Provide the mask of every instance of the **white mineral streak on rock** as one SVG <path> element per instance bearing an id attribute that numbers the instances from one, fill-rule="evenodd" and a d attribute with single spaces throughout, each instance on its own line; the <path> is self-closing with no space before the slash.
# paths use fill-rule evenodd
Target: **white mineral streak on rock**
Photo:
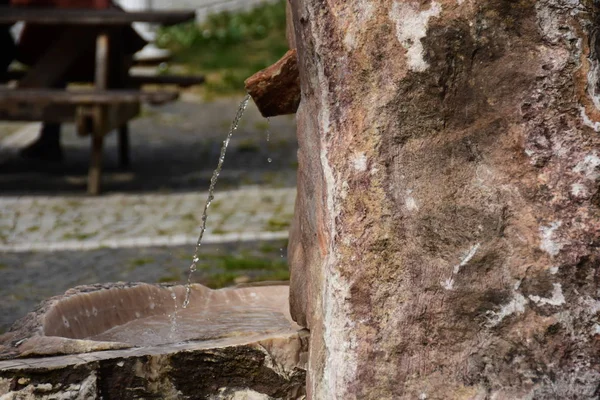
<path id="1" fill-rule="evenodd" d="M 453 288 L 455 275 L 457 275 L 462 267 L 466 266 L 476 253 L 480 247 L 481 243 L 477 243 L 476 245 L 472 246 L 462 259 L 460 263 L 454 266 L 452 276 L 441 283 L 442 287 L 447 290 L 452 290 Z"/>
<path id="2" fill-rule="evenodd" d="M 555 240 L 554 236 L 555 232 L 563 223 L 559 221 L 551 223 L 549 226 L 544 226 L 540 227 L 540 234 L 541 238 L 540 248 L 545 251 L 551 256 L 555 256 L 559 253 L 563 246 L 563 244 Z"/>
<path id="3" fill-rule="evenodd" d="M 424 57 L 424 48 L 420 40 L 426 36 L 429 18 L 438 16 L 441 12 L 441 7 L 438 2 L 433 1 L 429 9 L 425 10 L 420 9 L 420 3 L 416 2 L 399 2 L 395 1 L 389 13 L 389 18 L 396 23 L 396 35 L 399 42 L 407 51 L 407 63 L 410 70 L 417 72 L 424 72 L 429 66 Z"/>
<path id="4" fill-rule="evenodd" d="M 357 358 L 354 352 L 357 341 L 352 334 L 353 323 L 348 316 L 352 314 L 350 308 L 345 300 L 349 296 L 350 285 L 336 269 L 337 259 L 335 240 L 337 227 L 335 222 L 339 212 L 335 199 L 337 195 L 341 196 L 342 188 L 338 188 L 334 174 L 328 159 L 327 139 L 330 133 L 330 114 L 329 85 L 322 60 L 316 59 L 320 97 L 319 128 L 322 140 L 320 158 L 325 184 L 327 210 L 328 214 L 326 224 L 329 229 L 329 250 L 324 261 L 325 276 L 322 283 L 323 319 L 323 336 L 327 354 L 323 368 L 323 378 L 314 377 L 312 390 L 316 399 L 338 399 L 346 398 L 346 390 L 355 379 L 356 374 Z M 311 27 L 314 32 L 319 32 L 320 28 L 315 22 L 319 19 L 310 14 Z M 315 44 L 315 50 L 321 53 L 321 43 L 318 39 Z"/>
<path id="5" fill-rule="evenodd" d="M 366 155 L 363 151 L 359 153 L 355 154 L 352 160 L 352 163 L 355 170 L 359 172 L 363 172 L 366 171 L 367 167 L 367 160 Z"/>
<path id="6" fill-rule="evenodd" d="M 543 298 L 539 296 L 535 295 L 529 295 L 528 297 L 534 302 L 539 305 L 548 305 L 557 306 L 561 305 L 565 303 L 565 299 L 563 294 L 561 285 L 558 283 L 554 283 L 553 286 L 554 287 L 551 298 Z"/>
<path id="7" fill-rule="evenodd" d="M 574 197 L 579 198 L 586 198 L 589 196 L 589 192 L 586 186 L 580 183 L 575 183 L 571 185 L 571 193 Z"/>
<path id="8" fill-rule="evenodd" d="M 420 210 L 419 209 L 418 205 L 415 199 L 412 195 L 413 191 L 411 190 L 407 190 L 406 193 L 405 202 L 405 206 L 407 210 L 412 212 Z"/>
<path id="9" fill-rule="evenodd" d="M 525 307 L 528 301 L 523 295 L 515 291 L 513 297 L 510 302 L 502 306 L 499 311 L 488 311 L 488 325 L 493 327 L 497 325 L 505 318 L 513 314 L 520 314 L 525 311 Z"/>
<path id="10" fill-rule="evenodd" d="M 590 68 L 587 76 L 588 80 L 587 90 L 590 97 L 595 107 L 600 110 L 600 97 L 596 91 L 597 88 L 600 81 L 600 63 L 596 60 L 590 60 Z"/>
<path id="11" fill-rule="evenodd" d="M 585 125 L 591 128 L 596 132 L 600 132 L 600 122 L 596 122 L 591 120 L 588 116 L 586 112 L 585 107 L 581 106 L 580 109 L 580 115 L 582 120 L 584 124 Z"/>
<path id="12" fill-rule="evenodd" d="M 562 37 L 562 30 L 559 29 L 561 25 L 560 15 L 551 8 L 541 2 L 536 2 L 536 13 L 538 25 L 540 28 L 545 39 L 554 44 L 559 42 Z"/>
<path id="13" fill-rule="evenodd" d="M 575 166 L 574 171 L 583 174 L 586 178 L 594 180 L 600 178 L 600 157 L 596 154 L 598 153 L 594 152 L 589 154 L 581 161 Z"/>
<path id="14" fill-rule="evenodd" d="M 348 25 L 344 40 L 343 40 L 347 50 L 351 51 L 356 49 L 356 33 L 365 27 L 363 26 L 370 20 L 373 15 L 375 8 L 371 0 L 359 0 L 354 2 L 351 14 L 354 18 L 353 22 Z"/>
<path id="15" fill-rule="evenodd" d="M 581 300 L 586 307 L 588 313 L 593 316 L 599 312 L 600 312 L 600 301 L 594 299 L 588 296 L 585 297 L 585 298 Z"/>
<path id="16" fill-rule="evenodd" d="M 266 394 L 254 391 L 255 390 L 247 389 L 232 390 L 228 388 L 220 388 L 218 394 L 213 398 L 216 400 L 270 400 L 273 398 Z"/>
<path id="17" fill-rule="evenodd" d="M 460 268 L 466 266 L 467 264 L 473 257 L 476 253 L 480 247 L 480 243 L 475 244 L 477 245 L 472 246 L 468 252 L 464 257 L 460 263 L 454 267 L 454 273 L 456 274 L 459 272 Z"/>

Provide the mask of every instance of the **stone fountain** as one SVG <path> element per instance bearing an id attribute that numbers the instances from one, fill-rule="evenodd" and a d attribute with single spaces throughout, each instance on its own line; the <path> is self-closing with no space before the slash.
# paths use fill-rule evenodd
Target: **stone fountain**
<path id="1" fill-rule="evenodd" d="M 298 192 L 288 251 L 291 272 L 290 301 L 291 319 L 310 330 L 306 384 L 307 399 L 597 399 L 600 385 L 597 344 L 600 339 L 600 71 L 597 3 L 583 0 L 441 0 L 437 1 L 385 0 L 291 0 L 289 9 L 292 50 L 279 63 L 246 83 L 265 115 L 297 111 L 299 154 Z M 147 392 L 164 387 L 179 391 L 180 363 L 186 363 L 187 348 L 172 356 L 137 348 L 69 356 L 70 366 L 83 365 L 93 383 L 119 380 L 119 368 L 128 365 L 127 380 Z M 196 350 L 201 368 L 185 367 L 188 373 L 202 374 L 206 366 L 247 357 L 260 361 L 238 375 L 242 386 L 261 393 L 263 372 L 292 382 L 298 363 L 282 370 L 261 342 L 245 340 L 226 348 Z M 0 371 L 3 387 L 46 390 L 29 376 L 20 379 L 14 367 Z M 304 350 L 306 336 L 290 322 L 291 330 L 278 339 Z M 133 351 L 133 365 L 124 357 L 89 359 Z M 50 339 L 79 346 L 90 346 L 83 339 Z M 232 389 L 214 383 L 210 397 Z M 273 89 L 279 91 L 285 104 L 272 104 Z M 217 377 L 209 367 L 206 379 Z M 73 387 L 88 385 L 80 380 Z"/>
<path id="2" fill-rule="evenodd" d="M 201 285 L 192 285 L 190 307 L 175 311 L 173 295 L 182 300 L 185 292 L 185 286 L 165 286 L 140 283 L 123 283 L 77 287 L 60 296 L 44 301 L 39 308 L 16 323 L 11 331 L 0 338 L 0 392 L 4 399 L 121 399 L 144 398 L 179 399 L 213 398 L 218 399 L 267 399 L 272 398 L 295 399 L 303 395 L 308 336 L 291 319 L 288 309 L 288 286 L 273 284 L 212 290 Z"/>

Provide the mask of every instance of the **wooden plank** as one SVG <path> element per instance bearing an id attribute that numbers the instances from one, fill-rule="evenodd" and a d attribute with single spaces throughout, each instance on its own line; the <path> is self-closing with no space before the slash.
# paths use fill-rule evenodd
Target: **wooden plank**
<path id="1" fill-rule="evenodd" d="M 91 195 L 98 195 L 100 192 L 102 173 L 103 146 L 104 134 L 100 133 L 105 130 L 106 116 L 106 107 L 97 105 L 98 106 L 94 106 L 93 114 L 93 131 L 91 137 L 91 151 L 90 166 L 88 174 L 88 193 Z"/>
<path id="2" fill-rule="evenodd" d="M 108 86 L 109 72 L 109 36 L 105 33 L 98 35 L 96 41 L 95 68 L 95 78 L 94 82 L 96 90 L 106 90 Z"/>
<path id="3" fill-rule="evenodd" d="M 176 100 L 180 93 L 173 91 L 157 91 L 121 90 L 74 90 L 52 89 L 0 89 L 0 110 L 7 106 L 15 106 L 19 103 L 36 105 L 41 107 L 53 104 L 63 104 L 82 105 L 145 102 L 155 104 L 161 104 Z"/>
<path id="4" fill-rule="evenodd" d="M 72 122 L 76 113 L 77 105 L 73 104 L 52 104 L 41 106 L 35 103 L 0 103 L 0 121 L 40 121 L 60 123 Z"/>
<path id="5" fill-rule="evenodd" d="M 83 9 L 62 9 L 39 7 L 32 7 L 22 8 L 6 6 L 0 6 L 0 24 L 11 24 L 22 21 L 22 22 L 59 25 L 66 25 L 125 26 L 135 22 L 142 22 L 153 23 L 167 26 L 195 20 L 195 10 L 146 11 L 126 12 L 116 9 L 97 10 Z"/>
<path id="6" fill-rule="evenodd" d="M 103 146 L 103 139 L 107 129 L 107 106 L 94 104 L 91 108 L 92 117 L 91 148 L 91 152 L 90 165 L 88 175 L 88 193 L 92 195 L 98 195 L 100 191 L 102 172 Z M 108 35 L 106 33 L 98 35 L 96 42 L 95 67 L 95 80 L 94 82 L 96 90 L 106 90 L 108 85 L 109 75 L 109 49 L 110 43 Z"/>
<path id="7" fill-rule="evenodd" d="M 181 87 L 187 87 L 195 85 L 203 84 L 205 81 L 205 77 L 201 75 L 192 76 L 182 75 L 130 75 L 129 79 L 133 84 L 138 85 L 150 84 L 153 85 L 175 85 Z"/>
<path id="8" fill-rule="evenodd" d="M 140 74 L 133 73 L 128 76 L 129 82 L 136 86 L 147 84 L 152 85 L 175 85 L 184 88 L 205 83 L 205 76 L 201 75 L 169 75 L 171 74 L 158 75 Z M 6 81 L 17 80 L 22 79 L 27 72 L 23 70 L 10 70 L 6 75 Z"/>

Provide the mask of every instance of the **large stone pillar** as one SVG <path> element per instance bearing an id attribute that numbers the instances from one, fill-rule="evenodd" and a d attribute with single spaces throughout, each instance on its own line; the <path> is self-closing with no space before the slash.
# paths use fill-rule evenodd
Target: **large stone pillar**
<path id="1" fill-rule="evenodd" d="M 590 0 L 354 0 L 291 0 L 303 96 L 297 115 L 299 146 L 299 191 L 289 250 L 292 283 L 291 308 L 296 319 L 312 331 L 308 388 L 311 399 L 595 399 L 599 393 L 600 299 L 600 111 L 598 45 L 593 24 L 597 13 Z"/>

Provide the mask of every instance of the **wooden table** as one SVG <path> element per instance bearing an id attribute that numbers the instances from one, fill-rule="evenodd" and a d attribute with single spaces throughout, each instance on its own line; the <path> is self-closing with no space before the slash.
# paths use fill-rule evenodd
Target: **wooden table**
<path id="1" fill-rule="evenodd" d="M 170 93 L 147 95 L 139 91 L 123 92 L 124 87 L 114 87 L 114 82 L 125 84 L 123 79 L 128 73 L 128 66 L 124 61 L 120 42 L 110 43 L 111 36 L 136 22 L 144 22 L 169 25 L 195 20 L 195 11 L 161 11 L 127 12 L 118 9 L 94 10 L 67 9 L 0 6 L 0 24 L 11 24 L 19 22 L 65 26 L 65 31 L 41 56 L 36 64 L 31 67 L 18 82 L 17 88 L 0 90 L 0 118 L 27 120 L 42 117 L 47 121 L 58 115 L 57 110 L 73 114 L 79 135 L 90 135 L 92 151 L 88 176 L 88 193 L 96 194 L 100 193 L 103 140 L 105 134 L 119 128 L 120 159 L 124 164 L 128 163 L 128 141 L 127 122 L 139 113 L 139 103 L 149 98 L 159 102 L 174 98 Z M 80 54 L 96 41 L 94 88 L 96 93 L 71 92 L 58 89 L 51 89 L 77 60 Z"/>

